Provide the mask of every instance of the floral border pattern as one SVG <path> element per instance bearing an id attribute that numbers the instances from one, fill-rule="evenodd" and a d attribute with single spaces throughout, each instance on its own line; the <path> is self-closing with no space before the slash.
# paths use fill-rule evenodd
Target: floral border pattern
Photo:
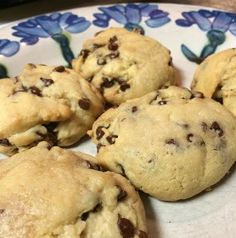
<path id="1" fill-rule="evenodd" d="M 207 57 L 215 52 L 218 46 L 224 43 L 226 38 L 225 33 L 228 31 L 236 37 L 236 14 L 227 12 L 212 10 L 213 11 L 201 9 L 197 11 L 182 12 L 183 19 L 176 19 L 176 24 L 181 27 L 190 27 L 195 24 L 201 31 L 206 32 L 206 36 L 208 40 L 208 44 L 204 46 L 199 56 L 194 53 L 184 44 L 181 45 L 181 51 L 189 61 L 194 62 L 199 64 Z"/>
<path id="2" fill-rule="evenodd" d="M 2 55 L 6 57 L 10 57 L 14 55 L 18 52 L 20 48 L 20 44 L 16 41 L 11 41 L 7 39 L 0 39 L 0 55 Z"/>
<path id="3" fill-rule="evenodd" d="M 58 12 L 53 13 L 30 18 L 24 21 L 20 22 L 16 25 L 12 27 L 13 31 L 12 35 L 16 37 L 20 38 L 19 42 L 6 39 L 0 39 L 0 55 L 7 57 L 11 57 L 18 53 L 20 49 L 20 42 L 30 45 L 36 44 L 40 38 L 50 38 L 57 42 L 61 49 L 62 54 L 65 60 L 69 65 L 74 56 L 70 46 L 68 34 L 76 34 L 86 31 L 92 24 L 98 27 L 104 28 L 109 26 L 111 21 L 115 21 L 117 23 L 122 25 L 129 30 L 137 30 L 144 34 L 144 25 L 151 28 L 157 28 L 165 25 L 171 21 L 171 19 L 168 12 L 161 10 L 157 4 L 145 3 L 134 3 L 130 4 L 117 4 L 109 6 L 98 7 L 99 12 L 93 14 L 94 18 L 91 23 L 85 17 L 81 17 L 71 12 L 66 12 L 62 13 Z M 182 18 L 177 19 L 175 22 L 177 26 L 186 28 L 195 25 L 202 31 L 205 32 L 208 42 L 202 49 L 199 55 L 195 53 L 187 46 L 183 43 L 180 47 L 182 52 L 189 61 L 197 63 L 201 63 L 205 58 L 216 51 L 218 46 L 224 43 L 226 38 L 226 32 L 229 32 L 236 37 L 236 14 L 222 11 L 214 10 L 198 9 L 200 10 L 182 12 Z"/>
<path id="4" fill-rule="evenodd" d="M 101 7 L 97 8 L 102 12 L 100 13 L 94 13 L 95 20 L 93 22 L 94 25 L 104 28 L 109 26 L 110 21 L 113 20 L 118 23 L 122 25 L 129 30 L 138 30 L 144 34 L 144 30 L 141 24 L 142 18 L 146 18 L 145 23 L 148 27 L 155 28 L 160 27 L 166 24 L 172 20 L 169 17 L 169 13 L 164 11 L 160 10 L 158 4 L 141 3 L 139 4 L 128 4 L 124 5 L 118 4 L 107 7 Z"/>
<path id="5" fill-rule="evenodd" d="M 73 34 L 82 32 L 86 30 L 90 27 L 91 23 L 83 17 L 80 17 L 70 12 L 61 13 L 57 12 L 49 15 L 43 15 L 33 18 L 27 20 L 19 23 L 11 28 L 16 31 L 12 32 L 14 36 L 21 38 L 20 42 L 24 42 L 28 45 L 33 45 L 37 43 L 40 38 L 48 38 L 50 37 L 58 43 L 61 49 L 62 55 L 69 65 L 70 65 L 71 60 L 75 57 L 70 47 L 69 40 L 65 33 L 71 33 Z"/>

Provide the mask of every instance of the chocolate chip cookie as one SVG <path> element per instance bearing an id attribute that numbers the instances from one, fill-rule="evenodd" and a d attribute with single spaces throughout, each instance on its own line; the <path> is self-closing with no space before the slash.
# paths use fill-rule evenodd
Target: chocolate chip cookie
<path id="1" fill-rule="evenodd" d="M 66 238 L 103 238 L 107 237 L 122 238 L 147 238 L 145 216 L 143 206 L 137 192 L 135 190 L 126 179 L 119 175 L 111 172 L 105 172 L 99 171 L 100 167 L 94 163 L 94 158 L 90 156 L 81 153 L 77 154 L 73 152 L 56 147 L 51 148 L 46 142 L 41 142 L 38 146 L 17 154 L 7 159 L 0 161 L 0 238 L 27 238 L 32 237 L 51 238 L 55 237 Z"/>
<path id="2" fill-rule="evenodd" d="M 195 73 L 194 78 L 192 84 L 192 89 L 202 92 L 206 96 L 214 99 L 218 101 L 228 108 L 236 116 L 236 49 L 228 49 L 210 56 L 200 64 Z"/>
<path id="3" fill-rule="evenodd" d="M 57 144 L 61 146 L 68 146 L 73 144 L 86 134 L 87 130 L 91 128 L 93 122 L 103 111 L 103 99 L 99 92 L 82 77 L 72 70 L 62 66 L 56 67 L 28 64 L 23 71 L 18 77 L 10 79 L 4 79 L 0 81 L 0 152 L 10 154 L 15 152 L 19 149 L 24 149 L 32 146 L 43 140 L 49 141 L 52 145 Z"/>
<path id="4" fill-rule="evenodd" d="M 72 64 L 74 69 L 82 75 L 86 79 L 92 83 L 103 95 L 107 102 L 114 104 L 119 104 L 129 99 L 139 97 L 144 95 L 147 93 L 165 86 L 170 85 L 175 83 L 174 74 L 174 70 L 172 64 L 172 59 L 170 55 L 170 51 L 167 49 L 157 41 L 153 39 L 135 32 L 130 32 L 122 28 L 111 28 L 98 34 L 92 39 L 87 40 L 84 44 L 82 49 L 77 59 L 74 60 Z"/>
<path id="5" fill-rule="evenodd" d="M 131 100 L 122 104 L 117 108 L 110 109 L 106 112 L 94 123 L 92 131 L 90 131 L 93 141 L 97 144 L 98 152 L 97 159 L 101 165 L 113 171 L 124 175 L 139 189 L 159 199 L 163 200 L 172 201 L 189 198 L 208 188 L 222 179 L 236 160 L 236 149 L 235 145 L 236 137 L 236 119 L 225 107 L 211 99 L 204 98 L 202 93 L 197 92 L 193 93 L 186 89 L 171 86 L 171 87 L 150 93 L 140 98 Z"/>

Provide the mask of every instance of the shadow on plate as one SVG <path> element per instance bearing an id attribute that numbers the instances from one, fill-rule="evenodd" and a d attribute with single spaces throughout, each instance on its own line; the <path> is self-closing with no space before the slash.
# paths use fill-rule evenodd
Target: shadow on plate
<path id="1" fill-rule="evenodd" d="M 146 214 L 147 219 L 147 223 L 149 235 L 149 238 L 162 238 L 161 235 L 161 231 L 159 225 L 157 214 L 156 214 L 150 199 L 150 196 L 142 192 L 139 192 L 141 198 L 143 202 Z"/>

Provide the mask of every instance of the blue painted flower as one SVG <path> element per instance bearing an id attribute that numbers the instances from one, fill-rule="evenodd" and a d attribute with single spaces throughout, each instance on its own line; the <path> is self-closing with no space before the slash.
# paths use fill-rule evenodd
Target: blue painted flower
<path id="1" fill-rule="evenodd" d="M 15 55 L 19 50 L 20 46 L 20 44 L 19 43 L 15 41 L 11 41 L 7 39 L 0 39 L 0 55 L 2 55 L 8 57 Z"/>
<path id="2" fill-rule="evenodd" d="M 137 29 L 144 33 L 143 27 L 140 25 L 143 17 L 148 18 L 145 20 L 145 24 L 150 27 L 156 28 L 166 24 L 171 20 L 168 16 L 170 14 L 159 9 L 158 10 L 158 5 L 154 4 L 144 3 L 138 3 L 140 4 L 115 5 L 107 7 L 100 7 L 99 9 L 102 13 L 94 13 L 95 21 L 94 19 L 93 24 L 99 27 L 103 27 L 104 28 L 108 26 L 111 19 L 122 25 L 129 30 Z"/>
<path id="3" fill-rule="evenodd" d="M 20 23 L 16 26 L 12 27 L 15 31 L 13 35 L 21 38 L 21 42 L 24 42 L 29 45 L 32 45 L 38 42 L 39 38 L 46 38 L 50 37 L 56 41 L 60 46 L 62 52 L 65 59 L 69 64 L 74 57 L 73 53 L 70 48 L 68 39 L 65 34 L 65 32 L 74 33 L 79 33 L 84 31 L 92 24 L 83 17 L 80 17 L 70 12 L 65 13 L 53 13 L 49 15 L 43 15 L 32 18 Z"/>
<path id="4" fill-rule="evenodd" d="M 205 32 L 209 41 L 207 45 L 205 45 L 200 54 L 200 56 L 198 56 L 189 49 L 186 45 L 182 44 L 181 49 L 184 55 L 191 61 L 197 63 L 201 63 L 206 57 L 215 52 L 218 46 L 224 43 L 225 39 L 225 34 L 228 30 L 231 33 L 236 36 L 236 14 L 227 12 L 217 11 L 213 10 L 213 11 L 206 10 L 202 10 L 196 11 L 184 12 L 182 13 L 183 19 L 177 19 L 176 24 L 182 27 L 189 27 L 195 24 L 199 27 L 199 29 Z"/>

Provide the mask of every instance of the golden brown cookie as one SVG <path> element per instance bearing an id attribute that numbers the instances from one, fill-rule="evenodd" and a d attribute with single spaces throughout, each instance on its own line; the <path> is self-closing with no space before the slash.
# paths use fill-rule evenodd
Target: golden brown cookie
<path id="1" fill-rule="evenodd" d="M 27 64 L 20 75 L 13 79 L 6 79 L 0 80 L 0 152 L 9 154 L 22 149 L 31 147 L 41 141 L 46 140 L 53 144 L 57 144 L 61 146 L 68 146 L 77 142 L 91 127 L 94 121 L 103 111 L 103 101 L 101 96 L 97 90 L 78 74 L 72 70 L 62 66 L 56 67 L 40 65 Z"/>
<path id="2" fill-rule="evenodd" d="M 194 78 L 192 84 L 192 89 L 198 91 L 202 92 L 206 97 L 212 98 L 220 102 L 225 106 L 236 116 L 236 49 L 228 49 L 215 54 L 210 56 L 200 64 L 195 73 Z"/>
<path id="3" fill-rule="evenodd" d="M 189 198 L 203 191 L 217 182 L 222 179 L 236 160 L 236 149 L 235 145 L 236 137 L 236 118 L 224 107 L 220 104 L 210 99 L 202 98 L 202 93 L 191 93 L 189 90 L 172 86 L 167 89 L 163 89 L 156 92 L 149 93 L 141 98 L 130 100 L 122 104 L 117 108 L 112 108 L 106 112 L 95 121 L 91 134 L 93 141 L 98 145 L 98 153 L 97 158 L 100 164 L 112 171 L 125 175 L 133 184 L 137 188 L 159 199 L 164 200 L 172 201 Z"/>
<path id="4" fill-rule="evenodd" d="M 140 34 L 136 32 L 130 32 L 123 28 L 110 28 L 98 34 L 93 38 L 85 41 L 83 48 L 78 58 L 73 61 L 73 68 L 78 72 L 86 79 L 92 83 L 96 88 L 100 90 L 107 102 L 114 104 L 119 104 L 129 99 L 142 96 L 149 92 L 175 83 L 174 74 L 174 70 L 172 64 L 172 59 L 170 55 L 170 51 L 157 41 L 149 37 Z"/>
<path id="5" fill-rule="evenodd" d="M 119 175 L 111 172 L 105 172 L 99 171 L 100 167 L 93 162 L 95 158 L 81 153 L 77 154 L 73 152 L 56 147 L 50 148 L 47 143 L 43 142 L 37 146 L 22 152 L 4 160 L 0 160 L 0 238 L 52 238 L 56 237 L 61 238 L 103 238 L 107 237 L 122 238 L 143 238 L 147 237 L 147 231 L 143 206 L 137 192 L 135 190 L 126 179 Z"/>

